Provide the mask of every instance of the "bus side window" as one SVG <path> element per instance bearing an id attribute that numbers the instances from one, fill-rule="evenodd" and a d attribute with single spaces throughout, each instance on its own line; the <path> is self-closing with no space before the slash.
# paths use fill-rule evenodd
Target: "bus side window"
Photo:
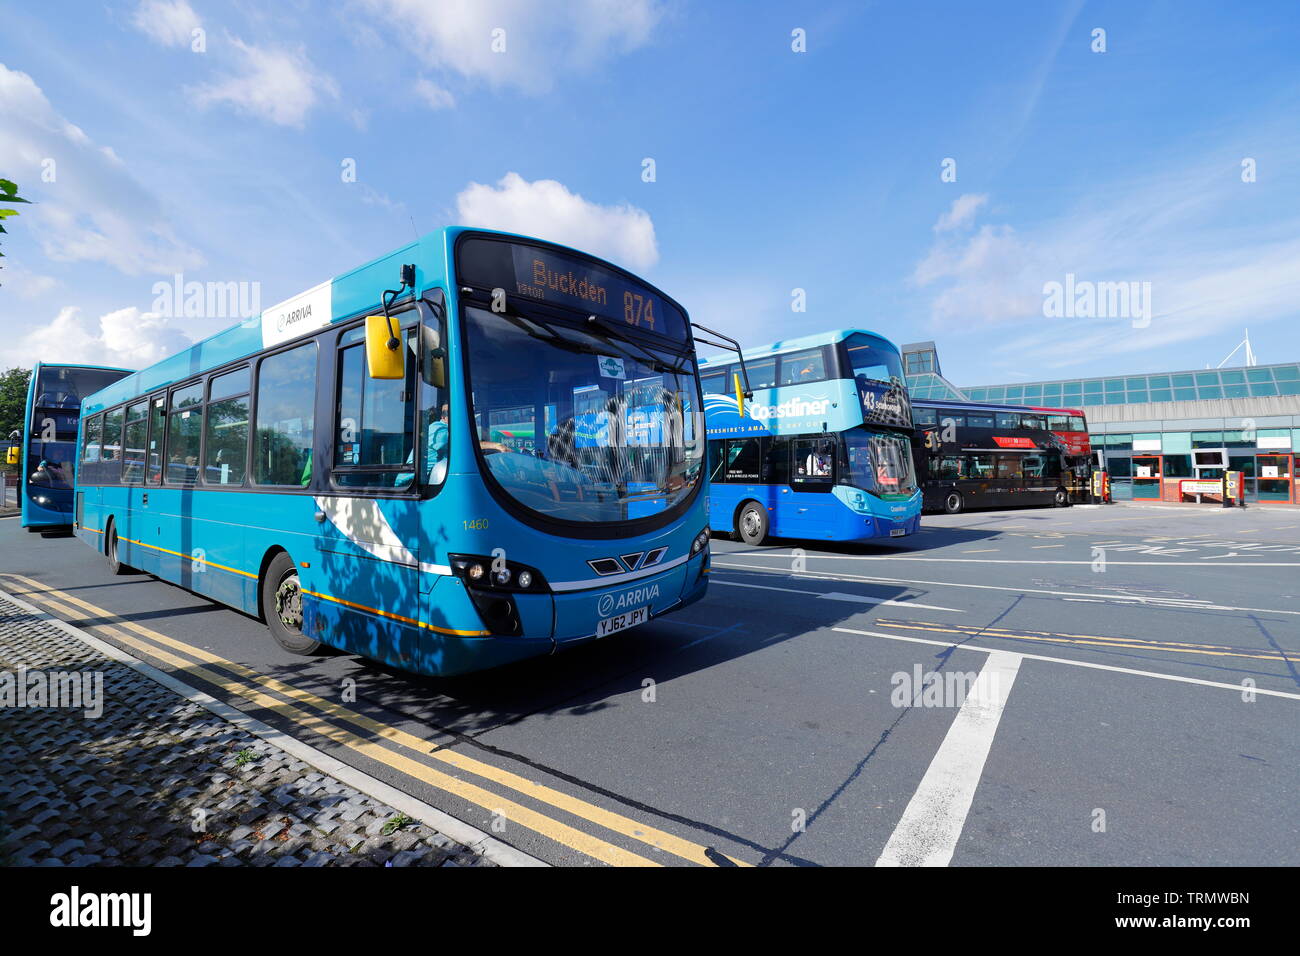
<path id="1" fill-rule="evenodd" d="M 259 484 L 295 487 L 305 487 L 311 480 L 317 365 L 317 345 L 314 340 L 264 358 L 258 368 L 254 457 L 254 481 Z M 173 449 L 168 446 L 168 458 L 173 457 Z"/>
<path id="2" fill-rule="evenodd" d="M 706 370 L 701 372 L 701 389 L 704 394 L 715 394 L 726 395 L 728 390 L 728 380 L 724 371 Z"/>
<path id="3" fill-rule="evenodd" d="M 722 440 L 713 440 L 708 443 L 708 454 L 711 470 L 710 481 L 717 483 L 726 483 L 726 471 L 725 467 L 726 459 L 726 442 Z"/>
<path id="4" fill-rule="evenodd" d="M 939 463 L 937 477 L 943 479 L 952 480 L 962 478 L 962 459 L 954 457 L 942 458 Z"/>
<path id="5" fill-rule="evenodd" d="M 793 442 L 793 468 L 792 481 L 807 483 L 832 483 L 835 456 L 833 441 L 818 439 L 802 439 Z"/>
<path id="6" fill-rule="evenodd" d="M 1017 455 L 998 456 L 997 461 L 996 477 L 1000 479 L 1018 479 L 1022 477 L 1022 457 Z"/>
<path id="7" fill-rule="evenodd" d="M 728 441 L 726 473 L 728 482 L 752 482 L 758 480 L 760 459 L 759 442 L 758 438 L 745 438 Z"/>
<path id="8" fill-rule="evenodd" d="M 773 437 L 765 441 L 766 447 L 764 457 L 762 479 L 764 483 L 787 485 L 790 481 L 790 441 L 788 437 Z"/>
<path id="9" fill-rule="evenodd" d="M 1000 429 L 1012 429 L 1020 427 L 1020 415 L 1013 413 L 998 412 L 996 416 L 996 427 Z"/>
<path id="10" fill-rule="evenodd" d="M 979 479 L 988 479 L 993 476 L 994 460 L 992 455 L 980 454 L 967 457 L 968 476 L 972 478 Z"/>

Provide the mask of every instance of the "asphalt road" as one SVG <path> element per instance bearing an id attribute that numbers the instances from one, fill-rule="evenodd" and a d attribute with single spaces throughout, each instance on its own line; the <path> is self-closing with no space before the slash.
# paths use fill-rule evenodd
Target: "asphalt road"
<path id="1" fill-rule="evenodd" d="M 1300 511 L 1124 506 L 926 516 L 922 533 L 889 547 L 834 547 L 776 541 L 756 550 L 715 538 L 712 582 L 707 600 L 683 612 L 561 655 L 459 679 L 422 679 L 344 654 L 299 659 L 277 649 L 258 622 L 146 576 L 110 577 L 100 556 L 73 538 L 42 538 L 0 518 L 0 588 L 41 605 L 274 725 L 553 864 L 617 863 L 799 865 L 943 864 L 962 865 L 1295 865 L 1300 853 Z M 249 691 L 258 680 L 295 706 L 268 710 Z"/>

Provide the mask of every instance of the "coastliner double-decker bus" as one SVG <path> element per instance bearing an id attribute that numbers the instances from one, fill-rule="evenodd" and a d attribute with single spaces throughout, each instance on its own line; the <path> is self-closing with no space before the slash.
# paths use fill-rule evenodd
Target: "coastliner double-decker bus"
<path id="1" fill-rule="evenodd" d="M 918 530 L 921 501 L 911 457 L 912 417 L 899 351 L 893 343 L 873 332 L 853 329 L 823 333 L 742 351 L 743 363 L 727 355 L 700 361 L 709 439 L 711 526 L 749 544 L 760 544 L 767 536 L 842 541 L 864 541 L 903 537 Z M 753 400 L 746 403 L 737 376 L 746 371 Z"/>
<path id="2" fill-rule="evenodd" d="M 1082 410 L 919 399 L 912 406 L 916 423 L 915 460 L 923 491 L 925 509 L 955 513 L 974 507 L 1012 507 L 1030 505 L 1054 505 L 1060 507 L 1087 500 L 1091 461 L 1091 450 L 1085 417 Z"/>
<path id="3" fill-rule="evenodd" d="M 450 226 L 307 291 L 93 395 L 83 408 L 75 533 L 104 554 L 115 571 L 134 567 L 264 619 L 274 639 L 290 653 L 310 654 L 327 644 L 427 675 L 453 675 L 539 655 L 627 629 L 690 604 L 705 594 L 708 564 L 704 425 L 691 329 L 685 311 L 664 293 L 611 263 L 546 241 Z"/>
<path id="4" fill-rule="evenodd" d="M 27 432 L 21 441 L 18 494 L 21 511 L 21 524 L 33 531 L 68 526 L 73 523 L 73 492 L 77 434 L 83 398 L 130 374 L 129 370 L 93 366 L 38 363 L 33 370 L 29 382 L 25 419 Z"/>

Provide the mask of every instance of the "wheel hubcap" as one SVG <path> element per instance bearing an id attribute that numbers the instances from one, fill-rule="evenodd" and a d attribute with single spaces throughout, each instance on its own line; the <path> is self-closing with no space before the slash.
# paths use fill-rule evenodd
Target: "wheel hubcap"
<path id="1" fill-rule="evenodd" d="M 954 510 L 958 507 L 959 501 L 957 496 L 953 495 L 948 498 L 948 505 L 950 509 Z"/>
<path id="2" fill-rule="evenodd" d="M 751 536 L 757 534 L 759 527 L 759 516 L 754 511 L 747 511 L 742 517 L 742 528 L 745 534 Z"/>
<path id="3" fill-rule="evenodd" d="M 300 632 L 302 628 L 302 600 L 298 577 L 296 573 L 291 573 L 282 580 L 277 589 L 276 596 L 276 612 L 282 624 L 289 629 Z"/>

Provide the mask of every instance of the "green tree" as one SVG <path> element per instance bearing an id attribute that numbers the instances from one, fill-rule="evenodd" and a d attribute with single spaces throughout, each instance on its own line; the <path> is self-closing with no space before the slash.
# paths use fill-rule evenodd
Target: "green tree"
<path id="1" fill-rule="evenodd" d="M 17 185 L 8 179 L 0 178 L 0 203 L 22 203 L 27 204 L 31 202 L 17 195 Z M 18 210 L 0 207 L 0 235 L 7 232 L 3 224 L 5 219 L 18 215 Z M 0 252 L 0 257 L 4 256 L 3 252 Z"/>
<path id="2" fill-rule="evenodd" d="M 26 433 L 25 412 L 28 388 L 32 369 L 12 368 L 0 375 L 0 440 L 7 440 L 10 433 L 16 429 Z"/>

